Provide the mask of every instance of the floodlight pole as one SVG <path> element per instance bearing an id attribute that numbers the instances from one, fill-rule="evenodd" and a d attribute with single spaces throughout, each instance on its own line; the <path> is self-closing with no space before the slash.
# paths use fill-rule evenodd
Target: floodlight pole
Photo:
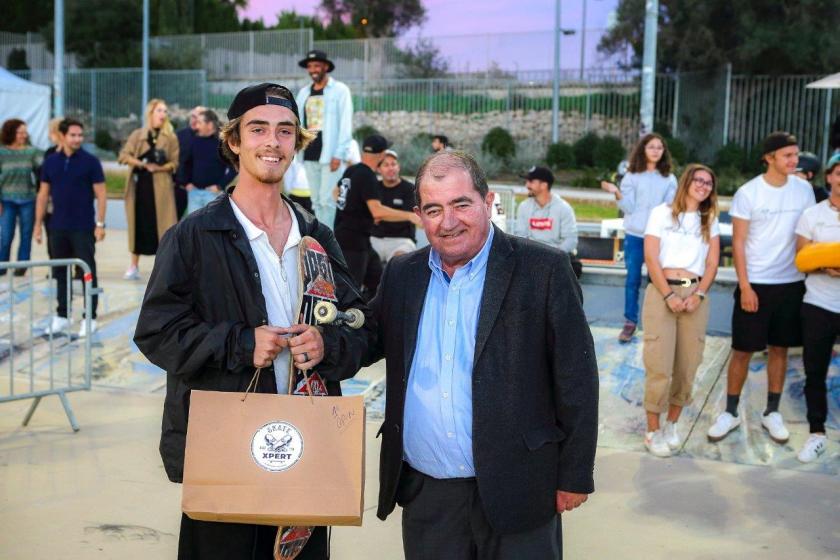
<path id="1" fill-rule="evenodd" d="M 560 70 L 560 50 L 561 26 L 561 14 L 560 12 L 561 4 L 560 0 L 555 0 L 555 7 L 554 51 L 553 86 L 552 99 L 552 118 L 551 122 L 552 132 L 552 143 L 557 143 L 559 140 L 559 92 Z"/>
<path id="2" fill-rule="evenodd" d="M 142 126 L 146 106 L 149 99 L 149 0 L 143 0 L 142 33 L 142 90 L 141 109 L 139 113 Z"/>
<path id="3" fill-rule="evenodd" d="M 657 34 L 658 18 L 658 0 L 646 0 L 646 8 L 643 63 L 641 81 L 640 136 L 653 131 L 655 91 Z"/>
<path id="4" fill-rule="evenodd" d="M 55 0 L 54 7 L 54 67 L 53 88 L 54 92 L 53 103 L 53 109 L 54 117 L 64 116 L 64 103 L 63 96 L 65 84 L 64 57 L 64 4 L 63 0 Z"/>

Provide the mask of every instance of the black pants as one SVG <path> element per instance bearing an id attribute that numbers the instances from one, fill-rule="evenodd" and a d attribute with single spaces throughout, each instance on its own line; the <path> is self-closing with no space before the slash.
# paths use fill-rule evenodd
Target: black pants
<path id="1" fill-rule="evenodd" d="M 520 560 L 525 559 L 562 560 L 562 537 L 560 516 L 555 516 L 544 525 L 531 530 L 513 534 L 499 534 L 492 529 L 484 513 L 475 478 L 441 480 L 430 477 L 404 464 L 397 494 L 397 501 L 403 508 L 402 523 L 405 560 Z"/>
<path id="2" fill-rule="evenodd" d="M 827 418 L 827 393 L 826 382 L 828 369 L 835 341 L 840 334 L 840 314 L 804 302 L 801 309 L 803 342 L 803 358 L 806 380 L 804 391 L 807 409 L 807 416 L 811 433 L 825 432 L 825 422 Z"/>
<path id="3" fill-rule="evenodd" d="M 309 212 L 309 213 L 314 215 L 312 204 L 311 197 L 307 196 L 306 197 L 302 197 L 294 195 L 289 195 L 289 197 L 292 201 L 297 203 Z"/>
<path id="4" fill-rule="evenodd" d="M 81 231 L 59 230 L 52 229 L 50 233 L 49 242 L 51 249 L 51 257 L 57 259 L 78 258 L 88 264 L 92 273 L 92 287 L 96 288 L 98 284 L 97 279 L 95 256 L 95 240 L 93 231 Z M 57 316 L 68 318 L 67 267 L 54 267 L 54 275 L 57 281 L 57 297 L 58 301 Z M 98 298 L 94 293 L 92 297 L 92 314 L 91 319 L 96 319 Z"/>
<path id="5" fill-rule="evenodd" d="M 273 548 L 278 528 L 274 526 L 199 521 L 193 520 L 182 513 L 179 541 L 178 560 L 207 560 L 211 559 L 238 560 L 273 560 Z M 304 548 L 298 556 L 296 560 L 325 560 L 329 558 L 329 546 L 326 527 L 316 527 L 311 537 Z"/>
<path id="6" fill-rule="evenodd" d="M 375 295 L 383 271 L 381 262 L 377 253 L 370 247 L 364 250 L 342 250 L 350 272 L 357 285 L 362 289 L 362 293 L 366 300 L 370 300 Z"/>

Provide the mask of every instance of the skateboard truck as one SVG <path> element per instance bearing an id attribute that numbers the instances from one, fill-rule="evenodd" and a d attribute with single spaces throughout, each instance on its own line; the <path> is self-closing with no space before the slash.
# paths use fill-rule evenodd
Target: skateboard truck
<path id="1" fill-rule="evenodd" d="M 357 329 L 363 326 L 365 321 L 364 313 L 352 307 L 345 312 L 339 310 L 332 302 L 326 301 L 320 301 L 315 304 L 314 311 L 315 318 L 318 324 L 345 324 L 351 328 Z"/>

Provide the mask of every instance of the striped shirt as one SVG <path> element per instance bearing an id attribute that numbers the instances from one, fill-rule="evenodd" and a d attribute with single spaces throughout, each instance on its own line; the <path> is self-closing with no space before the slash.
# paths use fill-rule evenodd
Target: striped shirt
<path id="1" fill-rule="evenodd" d="M 22 149 L 14 149 L 3 146 L 0 150 L 0 199 L 19 202 L 27 202 L 35 199 L 37 188 L 36 174 L 38 169 L 43 161 L 43 153 L 36 148 L 29 146 Z"/>

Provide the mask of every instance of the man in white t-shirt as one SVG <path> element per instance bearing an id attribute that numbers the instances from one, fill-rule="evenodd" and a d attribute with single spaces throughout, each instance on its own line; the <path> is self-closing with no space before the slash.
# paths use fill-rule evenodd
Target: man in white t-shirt
<path id="1" fill-rule="evenodd" d="M 840 268 L 823 268 L 809 273 L 805 281 L 806 290 L 801 311 L 802 316 L 803 358 L 806 380 L 804 390 L 810 434 L 798 455 L 798 459 L 804 463 L 814 461 L 827 447 L 825 427 L 828 409 L 826 379 L 835 341 L 840 334 Z M 840 154 L 836 154 L 827 162 L 825 177 L 830 189 L 828 198 L 804 211 L 796 227 L 797 241 L 797 251 L 813 243 L 840 243 Z"/>
<path id="2" fill-rule="evenodd" d="M 799 151 L 796 138 L 787 132 L 773 132 L 764 140 L 762 150 L 766 171 L 740 187 L 734 197 L 730 212 L 733 225 L 733 254 L 738 278 L 732 320 L 732 354 L 728 368 L 726 409 L 708 431 L 708 440 L 714 442 L 722 440 L 741 423 L 737 408 L 752 354 L 767 349 L 768 398 L 761 423 L 774 441 L 781 444 L 787 442 L 789 433 L 778 410 L 787 367 L 787 348 L 801 346 L 800 307 L 805 290 L 804 277 L 794 266 L 796 243 L 794 230 L 802 211 L 815 204 L 813 191 L 809 183 L 795 176 Z"/>

